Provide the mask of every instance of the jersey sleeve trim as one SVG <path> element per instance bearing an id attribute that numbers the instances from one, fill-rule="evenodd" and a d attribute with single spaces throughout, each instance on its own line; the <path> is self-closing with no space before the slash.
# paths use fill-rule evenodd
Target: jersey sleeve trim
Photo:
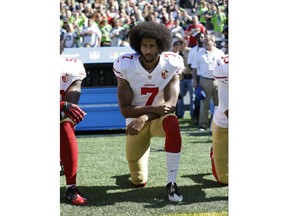
<path id="1" fill-rule="evenodd" d="M 124 77 L 122 73 L 119 71 L 118 71 L 114 68 L 113 67 L 113 71 L 115 75 L 116 76 L 122 78 Z"/>

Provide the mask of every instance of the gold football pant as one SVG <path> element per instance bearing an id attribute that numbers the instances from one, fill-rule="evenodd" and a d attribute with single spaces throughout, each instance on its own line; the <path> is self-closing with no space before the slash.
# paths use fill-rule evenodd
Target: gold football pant
<path id="1" fill-rule="evenodd" d="M 173 114 L 168 114 L 159 118 L 146 123 L 138 135 L 133 136 L 129 135 L 126 136 L 126 156 L 128 163 L 131 176 L 131 180 L 134 185 L 145 185 L 148 179 L 148 161 L 150 150 L 150 139 L 153 137 L 165 137 L 165 132 L 162 125 L 162 121 L 168 116 L 172 115 L 178 118 Z"/>
<path id="2" fill-rule="evenodd" d="M 222 128 L 218 126 L 212 120 L 212 150 L 211 154 L 212 164 L 212 168 L 213 174 L 217 181 L 222 184 L 228 184 L 228 128 Z"/>

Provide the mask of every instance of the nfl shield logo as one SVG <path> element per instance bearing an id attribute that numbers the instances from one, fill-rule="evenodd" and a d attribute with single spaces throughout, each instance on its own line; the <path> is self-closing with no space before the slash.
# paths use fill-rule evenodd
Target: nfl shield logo
<path id="1" fill-rule="evenodd" d="M 89 53 L 89 58 L 93 60 L 96 60 L 100 58 L 100 52 L 92 51 L 90 52 Z"/>

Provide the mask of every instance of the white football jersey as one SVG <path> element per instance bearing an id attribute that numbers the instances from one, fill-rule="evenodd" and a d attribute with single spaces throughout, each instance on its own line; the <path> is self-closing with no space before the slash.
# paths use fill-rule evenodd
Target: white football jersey
<path id="1" fill-rule="evenodd" d="M 75 58 L 67 57 L 61 57 L 60 60 L 60 101 L 61 101 L 66 91 L 72 83 L 76 80 L 83 80 L 86 76 L 86 74 L 84 66 L 81 60 Z"/>
<path id="2" fill-rule="evenodd" d="M 217 63 L 213 72 L 213 75 L 217 83 L 218 87 L 218 91 L 219 103 L 217 108 L 214 113 L 213 117 L 213 121 L 219 126 L 223 128 L 227 128 L 228 126 L 228 119 L 225 114 L 224 112 L 228 109 L 228 69 L 229 63 L 228 59 L 229 59 L 228 55 L 224 55 L 219 59 L 217 59 Z"/>
<path id="3" fill-rule="evenodd" d="M 173 52 L 164 52 L 160 54 L 160 59 L 157 65 L 150 74 L 141 64 L 139 59 L 140 55 L 136 53 L 125 54 L 116 59 L 113 65 L 113 69 L 115 76 L 128 81 L 132 90 L 134 95 L 132 105 L 141 106 L 158 105 L 164 102 L 164 89 L 169 82 L 175 74 L 181 74 L 184 69 L 184 63 L 183 59 L 180 55 Z"/>

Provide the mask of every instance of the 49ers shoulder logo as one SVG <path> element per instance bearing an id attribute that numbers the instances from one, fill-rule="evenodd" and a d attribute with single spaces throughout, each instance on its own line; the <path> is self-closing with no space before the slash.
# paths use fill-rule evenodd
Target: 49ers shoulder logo
<path id="1" fill-rule="evenodd" d="M 166 69 L 165 71 L 161 72 L 162 78 L 165 79 L 168 77 L 168 73 L 169 73 Z"/>
<path id="2" fill-rule="evenodd" d="M 68 82 L 69 80 L 69 74 L 67 73 L 64 74 L 63 73 L 61 77 L 63 82 Z"/>

